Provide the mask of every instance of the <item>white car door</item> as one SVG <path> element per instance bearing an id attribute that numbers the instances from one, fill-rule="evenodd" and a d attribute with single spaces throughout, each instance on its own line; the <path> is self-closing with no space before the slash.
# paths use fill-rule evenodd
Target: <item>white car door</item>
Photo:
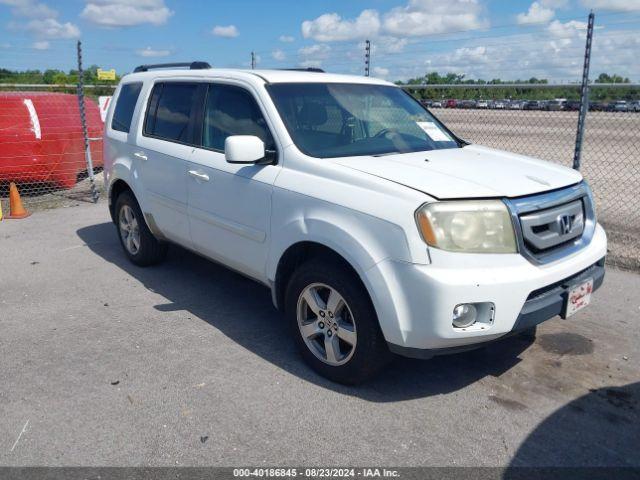
<path id="1" fill-rule="evenodd" d="M 202 84 L 194 83 L 168 81 L 156 83 L 151 94 L 145 114 L 144 124 L 133 153 L 134 161 L 138 163 L 144 191 L 146 208 L 152 216 L 154 222 L 164 236 L 177 243 L 191 248 L 191 243 L 187 207 L 187 181 L 188 159 L 193 151 L 193 124 L 195 120 L 193 108 L 201 94 Z"/>
<path id="2" fill-rule="evenodd" d="M 204 105 L 202 119 L 201 147 L 195 149 L 188 166 L 187 190 L 191 237 L 195 249 L 200 252 L 252 277 L 264 280 L 270 233 L 271 200 L 273 184 L 280 169 L 279 165 L 248 165 L 230 164 L 225 161 L 224 148 L 225 139 L 231 135 L 254 135 L 260 137 L 271 154 L 276 157 L 274 141 L 264 115 L 256 99 L 250 91 L 240 86 L 222 83 L 210 83 Z"/>

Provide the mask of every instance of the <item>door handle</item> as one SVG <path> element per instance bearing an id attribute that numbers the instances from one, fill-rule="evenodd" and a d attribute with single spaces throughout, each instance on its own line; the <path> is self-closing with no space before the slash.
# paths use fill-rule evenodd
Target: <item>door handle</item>
<path id="1" fill-rule="evenodd" d="M 136 152 L 135 151 L 134 156 L 140 159 L 141 160 L 145 161 L 147 160 L 147 156 L 142 152 Z"/>
<path id="2" fill-rule="evenodd" d="M 195 170 L 190 170 L 189 169 L 188 174 L 198 180 L 206 181 L 209 181 L 209 177 L 210 176 L 205 173 Z"/>

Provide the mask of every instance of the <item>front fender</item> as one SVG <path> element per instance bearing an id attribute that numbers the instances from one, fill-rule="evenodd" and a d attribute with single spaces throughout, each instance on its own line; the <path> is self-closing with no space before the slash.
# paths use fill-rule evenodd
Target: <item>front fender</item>
<path id="1" fill-rule="evenodd" d="M 317 200 L 289 191 L 276 191 L 273 198 L 272 239 L 269 258 L 266 268 L 266 276 L 270 281 L 274 281 L 279 261 L 286 250 L 293 245 L 300 242 L 315 242 L 332 249 L 342 256 L 363 277 L 365 272 L 379 262 L 387 258 L 409 262 L 411 258 L 408 244 L 404 232 L 400 226 L 341 206 Z"/>

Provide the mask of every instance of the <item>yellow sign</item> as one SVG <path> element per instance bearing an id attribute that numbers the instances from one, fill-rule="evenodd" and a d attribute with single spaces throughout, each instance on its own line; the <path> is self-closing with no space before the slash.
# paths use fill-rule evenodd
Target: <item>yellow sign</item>
<path id="1" fill-rule="evenodd" d="M 107 70 L 97 69 L 97 76 L 99 80 L 116 80 L 116 73 L 115 69 Z"/>

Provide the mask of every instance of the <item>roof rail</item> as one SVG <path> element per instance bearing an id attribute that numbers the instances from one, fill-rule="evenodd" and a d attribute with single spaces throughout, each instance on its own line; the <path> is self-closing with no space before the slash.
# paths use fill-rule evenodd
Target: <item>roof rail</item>
<path id="1" fill-rule="evenodd" d="M 192 62 L 167 63 L 159 64 L 150 64 L 137 66 L 134 70 L 134 73 L 147 71 L 151 69 L 171 68 L 176 67 L 187 67 L 191 70 L 209 69 L 211 66 L 208 62 L 198 61 Z"/>
<path id="2" fill-rule="evenodd" d="M 322 73 L 326 73 L 323 69 L 315 67 L 306 67 L 302 68 L 284 68 L 279 70 L 294 71 L 302 71 L 307 72 Z"/>

